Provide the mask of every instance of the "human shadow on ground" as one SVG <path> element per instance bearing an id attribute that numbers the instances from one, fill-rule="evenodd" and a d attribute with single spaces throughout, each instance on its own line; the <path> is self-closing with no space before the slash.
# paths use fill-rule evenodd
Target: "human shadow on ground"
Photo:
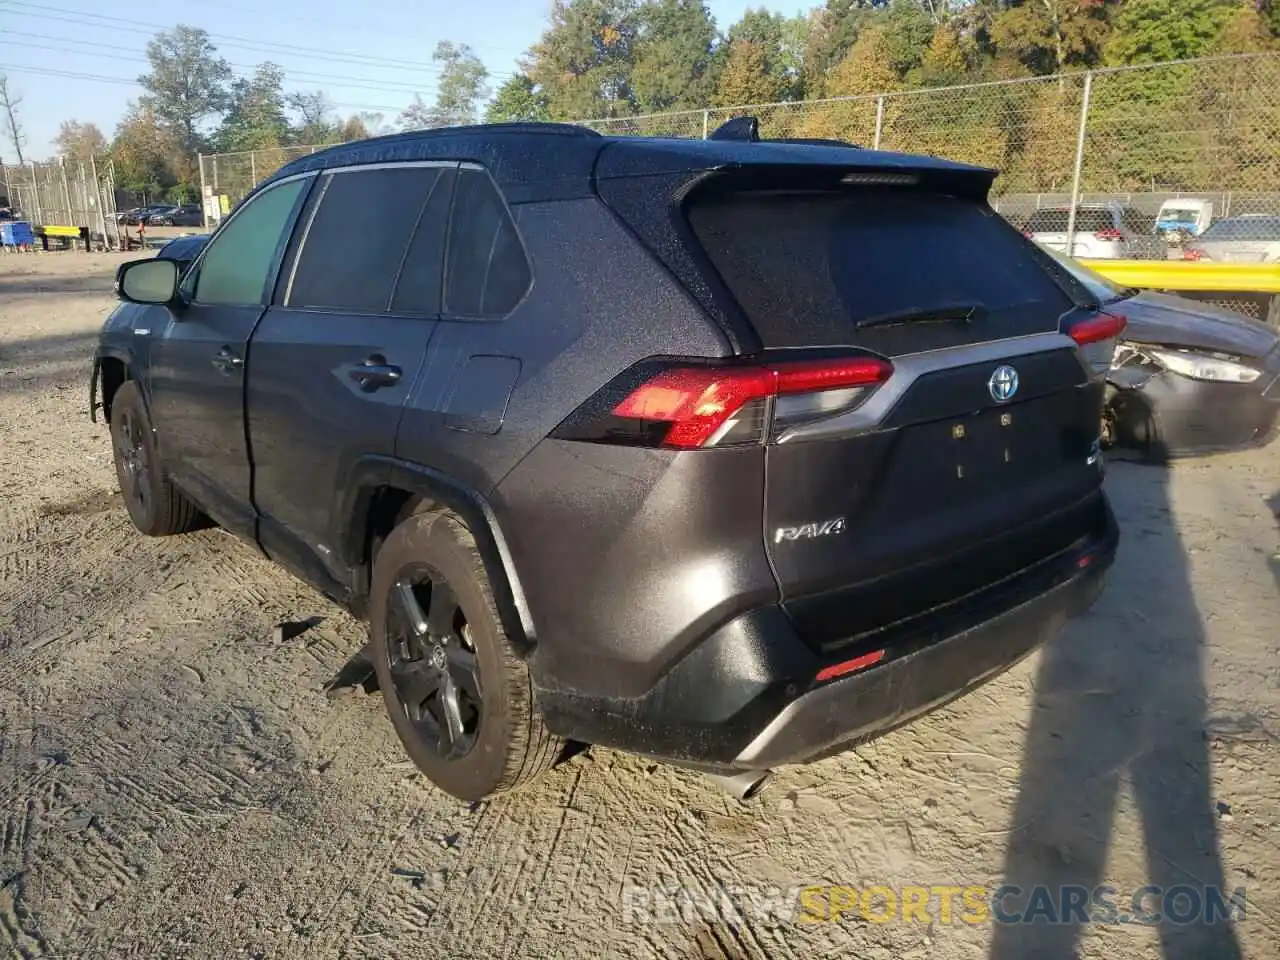
<path id="1" fill-rule="evenodd" d="M 1195 891 L 1172 899 L 1149 890 L 1139 903 L 1144 917 L 1168 909 L 1178 919 L 1207 908 L 1205 890 L 1212 887 L 1228 898 L 1220 854 L 1206 733 L 1205 637 L 1191 587 L 1185 553 L 1168 500 L 1168 469 L 1115 463 L 1106 484 L 1122 530 L 1120 551 L 1106 591 L 1091 613 L 1073 622 L 1042 654 L 1002 881 L 1023 891 L 1003 897 L 1003 911 L 1023 922 L 996 922 L 990 960 L 1077 957 L 1083 926 L 1080 915 L 1061 917 L 1062 888 L 1074 886 L 1091 892 L 1082 912 L 1096 917 L 1092 891 L 1107 884 L 1117 887 L 1110 897 L 1117 915 L 1133 915 L 1134 892 L 1105 874 L 1122 784 L 1136 804 L 1146 851 L 1146 883 L 1164 890 Z M 1185 924 L 1165 920 L 1155 926 L 1165 960 L 1233 960 L 1242 954 L 1230 922 L 1206 923 L 1202 916 Z M 1034 887 L 1047 887 L 1055 909 L 1045 912 L 1035 900 Z"/>

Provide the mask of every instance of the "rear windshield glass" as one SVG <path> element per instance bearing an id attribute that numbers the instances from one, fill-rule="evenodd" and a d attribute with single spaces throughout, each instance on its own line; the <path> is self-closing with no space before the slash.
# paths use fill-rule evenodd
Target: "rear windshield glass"
<path id="1" fill-rule="evenodd" d="M 1073 304 L 1039 261 L 1034 246 L 985 205 L 953 197 L 904 191 L 863 190 L 846 193 L 736 193 L 696 201 L 688 211 L 689 221 L 712 262 L 767 345 L 848 342 L 848 333 L 859 321 L 904 312 L 974 303 L 991 315 L 1032 310 L 1055 319 Z"/>
<path id="2" fill-rule="evenodd" d="M 1068 228 L 1069 211 L 1064 210 L 1041 210 L 1034 213 L 1027 222 L 1026 229 L 1033 233 L 1065 233 Z M 1077 213 L 1075 227 L 1077 231 L 1088 232 L 1101 230 L 1115 227 L 1110 210 L 1080 209 Z"/>
<path id="3" fill-rule="evenodd" d="M 1280 217 L 1258 217 L 1221 220 L 1211 225 L 1200 237 L 1206 240 L 1264 240 L 1271 241 L 1280 240 Z"/>

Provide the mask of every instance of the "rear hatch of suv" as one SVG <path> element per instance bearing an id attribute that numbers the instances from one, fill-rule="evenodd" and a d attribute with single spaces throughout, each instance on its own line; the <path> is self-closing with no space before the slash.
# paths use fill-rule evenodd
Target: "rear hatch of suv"
<path id="1" fill-rule="evenodd" d="M 828 149 L 823 165 L 737 165 L 702 174 L 652 203 L 668 211 L 685 243 L 676 257 L 634 199 L 639 186 L 601 184 L 601 193 L 679 273 L 683 257 L 693 256 L 708 287 L 729 298 L 759 338 L 744 348 L 751 370 L 771 371 L 773 379 L 729 378 L 709 386 L 699 402 L 740 404 L 719 430 L 702 430 L 699 443 L 764 443 L 765 501 L 762 535 L 786 610 L 807 642 L 824 652 L 918 628 L 930 617 L 1067 553 L 1101 530 L 1106 521 L 1097 451 L 1103 373 L 1119 322 L 1090 308 L 1043 254 L 989 208 L 984 198 L 992 174 L 966 167 L 946 172 L 836 163 Z M 663 388 L 684 389 L 691 383 L 666 374 Z M 670 177 L 653 177 L 654 191 L 670 190 Z M 623 415 L 644 416 L 642 405 L 633 404 Z M 713 381 L 698 373 L 696 391 Z M 673 410 L 669 392 L 657 399 Z"/>

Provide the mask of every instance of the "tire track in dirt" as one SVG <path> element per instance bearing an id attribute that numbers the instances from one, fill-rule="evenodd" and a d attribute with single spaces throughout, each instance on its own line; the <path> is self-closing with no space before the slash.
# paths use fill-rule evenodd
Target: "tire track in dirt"
<path id="1" fill-rule="evenodd" d="M 0 876 L 0 946 L 9 946 L 12 956 L 27 960 L 38 960 L 46 955 L 48 946 L 32 913 L 24 902 L 25 887 L 21 874 L 6 878 Z"/>

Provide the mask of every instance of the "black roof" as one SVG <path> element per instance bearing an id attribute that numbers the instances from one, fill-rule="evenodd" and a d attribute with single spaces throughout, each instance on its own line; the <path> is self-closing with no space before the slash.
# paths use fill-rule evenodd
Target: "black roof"
<path id="1" fill-rule="evenodd" d="M 996 171 L 924 156 L 861 149 L 832 142 L 720 140 L 604 136 L 586 127 L 557 123 L 487 124 L 402 133 L 334 146 L 286 164 L 270 180 L 299 173 L 353 165 L 432 160 L 469 160 L 483 164 L 501 185 L 510 202 L 592 195 L 593 179 L 688 172 L 756 165 L 795 167 L 832 165 L 867 171 L 913 171 L 960 174 L 990 182 Z"/>

